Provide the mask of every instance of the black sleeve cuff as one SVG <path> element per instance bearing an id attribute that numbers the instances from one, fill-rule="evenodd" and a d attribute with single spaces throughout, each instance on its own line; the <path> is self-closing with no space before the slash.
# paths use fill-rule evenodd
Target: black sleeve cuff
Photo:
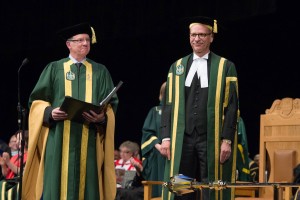
<path id="1" fill-rule="evenodd" d="M 43 120 L 43 124 L 47 126 L 51 126 L 52 125 L 54 121 L 52 117 L 52 113 L 51 115 L 53 108 L 50 106 L 49 106 L 45 108 Z"/>

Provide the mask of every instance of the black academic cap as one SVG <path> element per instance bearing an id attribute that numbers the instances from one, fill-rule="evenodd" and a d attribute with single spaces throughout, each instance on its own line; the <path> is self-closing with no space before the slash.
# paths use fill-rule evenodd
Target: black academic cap
<path id="1" fill-rule="evenodd" d="M 57 32 L 57 34 L 65 40 L 67 40 L 72 37 L 78 34 L 88 34 L 92 39 L 92 43 L 96 43 L 96 38 L 94 30 L 88 23 L 81 23 L 76 25 L 67 27 Z"/>
<path id="2" fill-rule="evenodd" d="M 213 19 L 209 17 L 201 16 L 193 16 L 195 17 L 190 17 L 184 18 L 183 23 L 184 21 L 184 25 L 190 28 L 193 24 L 197 24 L 198 23 L 203 24 L 209 27 L 213 32 L 213 33 L 217 33 L 218 31 L 217 24 L 217 20 Z"/>

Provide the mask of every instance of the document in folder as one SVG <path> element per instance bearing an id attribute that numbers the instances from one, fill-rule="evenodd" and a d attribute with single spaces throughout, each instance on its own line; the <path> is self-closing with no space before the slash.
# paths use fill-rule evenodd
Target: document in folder
<path id="1" fill-rule="evenodd" d="M 83 123 L 85 120 L 82 115 L 83 112 L 88 112 L 92 110 L 97 113 L 100 113 L 109 103 L 112 96 L 116 94 L 116 93 L 123 83 L 121 80 L 115 88 L 107 95 L 107 97 L 102 100 L 99 105 L 97 105 L 79 100 L 69 96 L 65 96 L 65 98 L 60 108 L 60 110 L 64 111 L 68 114 L 68 118 L 69 120 L 78 122 Z"/>

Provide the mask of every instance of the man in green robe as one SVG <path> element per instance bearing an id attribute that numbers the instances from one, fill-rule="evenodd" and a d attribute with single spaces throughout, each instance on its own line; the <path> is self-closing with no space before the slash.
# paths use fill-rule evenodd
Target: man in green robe
<path id="1" fill-rule="evenodd" d="M 165 93 L 166 82 L 164 82 L 161 87 L 159 97 L 160 105 L 152 107 L 149 112 L 144 122 L 142 130 L 141 151 L 142 155 L 143 167 L 142 175 L 145 180 L 158 181 L 163 181 L 164 175 L 164 170 L 165 158 L 160 154 L 161 146 L 160 142 L 161 140 L 161 129 L 160 131 L 161 125 L 161 104 L 162 98 Z M 152 197 L 157 197 L 161 196 L 162 185 L 152 185 Z"/>
<path id="2" fill-rule="evenodd" d="M 114 200 L 116 192 L 116 182 L 114 168 L 114 119 L 118 103 L 118 97 L 114 95 L 107 107 L 99 113 L 92 111 L 82 112 L 83 122 L 73 121 L 68 119 L 68 114 L 59 109 L 66 95 L 80 100 L 97 105 L 115 88 L 109 72 L 105 66 L 94 61 L 86 57 L 90 50 L 90 44 L 96 42 L 95 34 L 93 29 L 88 23 L 83 23 L 61 30 L 58 34 L 64 39 L 69 50 L 69 56 L 60 60 L 49 63 L 43 71 L 30 96 L 29 101 L 30 112 L 29 117 L 29 129 L 30 137 L 27 163 L 25 168 L 23 182 L 22 199 L 39 200 L 57 200 L 61 199 L 70 200 L 93 200 L 97 199 L 104 200 Z"/>
<path id="3" fill-rule="evenodd" d="M 210 45 L 213 41 L 215 32 L 217 34 L 217 21 L 210 18 L 204 17 L 195 17 L 188 20 L 189 27 L 190 43 L 193 50 L 191 54 L 179 59 L 171 65 L 168 75 L 165 98 L 162 113 L 162 154 L 168 158 L 165 167 L 165 181 L 170 181 L 170 177 L 178 174 L 182 174 L 195 179 L 198 181 L 206 183 L 218 180 L 229 182 L 235 182 L 237 139 L 238 103 L 238 83 L 235 65 L 230 61 L 210 51 Z M 212 199 L 217 200 L 234 199 L 234 189 L 226 189 L 222 190 L 212 189 L 202 189 L 200 194 L 204 200 Z M 197 196 L 200 192 L 194 192 L 189 194 L 181 196 L 176 196 L 175 199 L 189 199 L 187 200 L 200 199 Z M 175 195 L 164 188 L 163 193 L 163 200 L 173 199 Z"/>

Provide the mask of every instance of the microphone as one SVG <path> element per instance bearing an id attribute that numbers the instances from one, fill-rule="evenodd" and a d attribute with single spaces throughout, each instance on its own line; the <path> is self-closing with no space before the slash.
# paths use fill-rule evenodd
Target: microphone
<path id="1" fill-rule="evenodd" d="M 28 64 L 29 62 L 28 58 L 25 58 L 22 62 L 21 66 L 19 67 L 18 72 L 19 73 L 21 69 L 24 65 Z"/>
<path id="2" fill-rule="evenodd" d="M 22 115 L 22 110 L 20 102 L 20 72 L 21 68 L 29 63 L 29 62 L 28 58 L 25 58 L 22 62 L 22 63 L 18 70 L 18 104 L 17 108 L 18 112 L 18 121 L 19 129 L 21 129 L 21 123 L 22 119 L 21 121 Z"/>
<path id="3" fill-rule="evenodd" d="M 17 108 L 18 112 L 18 122 L 19 130 L 23 130 L 20 133 L 22 134 L 21 145 L 20 165 L 20 174 L 18 182 L 19 182 L 19 191 L 18 200 L 21 200 L 22 186 L 22 180 L 24 165 L 23 160 L 24 162 L 24 154 L 25 138 L 24 134 L 25 128 L 25 109 L 21 106 L 20 99 L 20 71 L 22 67 L 28 64 L 29 61 L 26 57 L 22 62 L 22 63 L 18 70 L 18 104 Z"/>

